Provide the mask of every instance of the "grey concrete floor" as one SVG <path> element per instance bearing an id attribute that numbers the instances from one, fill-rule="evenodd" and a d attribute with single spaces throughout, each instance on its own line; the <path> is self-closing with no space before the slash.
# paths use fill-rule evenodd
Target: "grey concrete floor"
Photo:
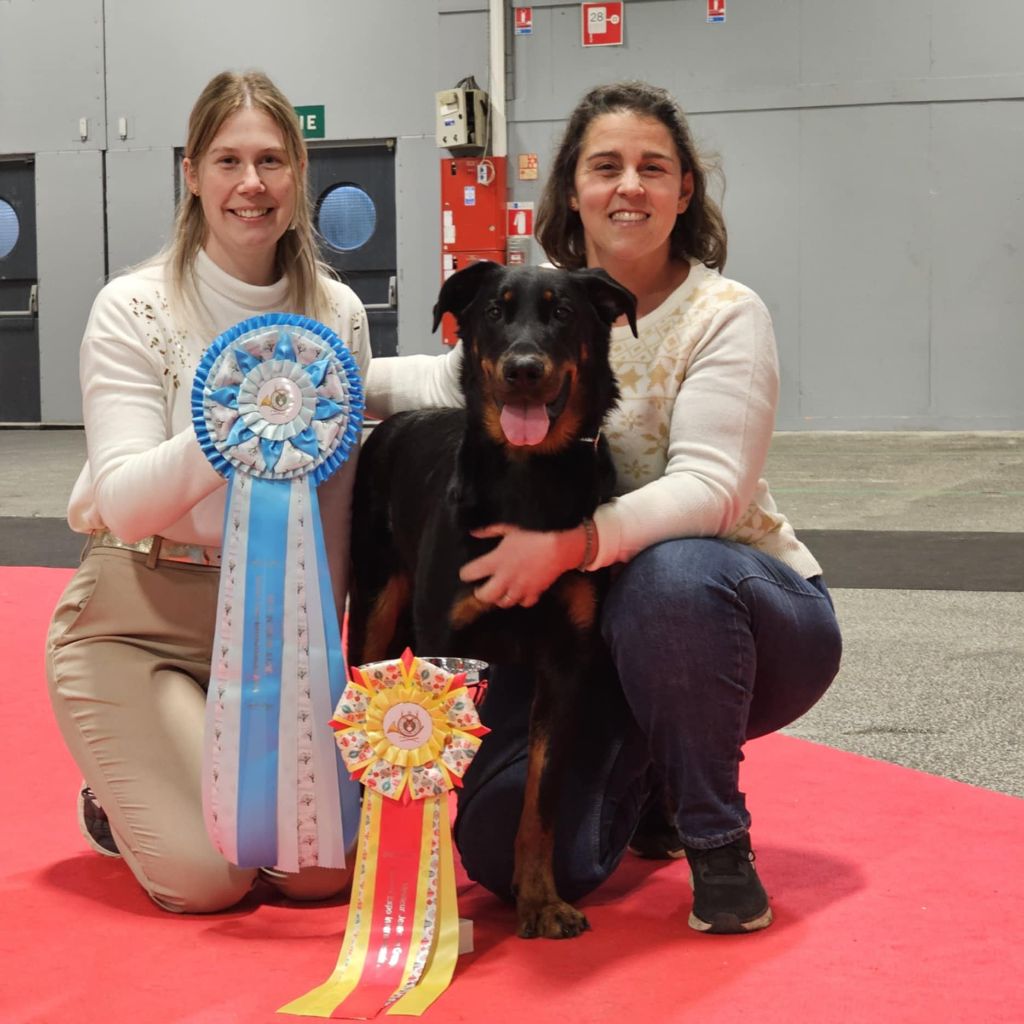
<path id="1" fill-rule="evenodd" d="M 796 527 L 823 542 L 855 530 L 864 538 L 899 535 L 955 536 L 956 568 L 970 581 L 959 589 L 899 589 L 885 584 L 889 565 L 876 566 L 877 587 L 832 587 L 844 635 L 845 651 L 841 674 L 821 702 L 786 732 L 835 747 L 1018 796 L 1024 796 L 1024 756 L 1019 738 L 1024 732 L 1024 572 L 1017 573 L 1024 536 L 1024 433 L 807 433 L 778 433 L 769 458 L 767 475 L 779 505 Z M 14 532 L 28 519 L 59 520 L 84 456 L 84 436 L 74 430 L 0 430 L 0 530 Z M 970 545 L 971 536 L 986 540 L 987 558 L 1005 548 L 1012 584 L 986 590 L 985 572 L 976 570 L 982 548 Z M 885 548 L 887 559 L 916 559 L 925 548 L 909 544 Z M 865 543 L 862 558 L 874 557 Z"/>

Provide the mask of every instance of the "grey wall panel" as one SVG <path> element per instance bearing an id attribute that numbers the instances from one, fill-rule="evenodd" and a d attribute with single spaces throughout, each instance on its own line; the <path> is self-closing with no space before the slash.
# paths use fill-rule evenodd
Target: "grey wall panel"
<path id="1" fill-rule="evenodd" d="M 944 77 L 971 76 L 1012 76 L 1012 80 L 1019 80 L 1024 62 L 1022 58 L 1022 41 L 1024 37 L 1024 5 L 1018 0 L 987 0 L 983 6 L 951 0 L 933 0 L 933 13 L 928 27 L 931 38 L 931 74 Z"/>
<path id="2" fill-rule="evenodd" d="M 103 59 L 103 0 L 48 0 L 39 3 L 26 0 L 0 3 L 0 153 L 29 153 L 63 150 L 97 150 L 105 147 Z M 81 118 L 87 119 L 87 140 L 80 139 L 79 124 Z"/>
<path id="3" fill-rule="evenodd" d="M 159 0 L 106 0 L 108 107 L 112 123 L 125 116 L 131 125 L 130 138 L 123 142 L 111 132 L 110 148 L 175 146 L 183 144 L 189 110 L 202 87 L 214 74 L 225 69 L 259 68 L 267 72 L 295 105 L 324 104 L 328 140 L 376 139 L 403 134 L 434 133 L 434 93 L 438 13 L 434 4 L 401 0 L 364 0 L 328 4 L 318 0 L 292 0 L 285 15 L 277 0 L 247 0 L 246 4 L 182 0 L 171 5 Z"/>
<path id="4" fill-rule="evenodd" d="M 478 11 L 456 12 L 442 15 L 438 20 L 437 39 L 436 90 L 452 88 L 456 82 L 468 76 L 473 76 L 482 89 L 490 91 L 492 87 L 489 81 L 488 13 Z M 431 137 L 434 133 L 433 122 L 430 127 Z M 431 108 L 433 113 L 433 96 L 430 96 Z M 438 150 L 439 157 L 445 151 Z"/>
<path id="5" fill-rule="evenodd" d="M 108 262 L 112 274 L 151 256 L 166 244 L 171 235 L 174 213 L 174 152 L 171 148 L 110 151 L 106 162 L 107 193 Z"/>
<path id="6" fill-rule="evenodd" d="M 81 423 L 81 403 L 78 379 L 78 354 L 86 320 L 93 301 L 104 280 L 102 156 L 99 152 L 39 153 L 36 158 L 36 172 L 42 420 L 48 423 Z"/>
<path id="7" fill-rule="evenodd" d="M 512 38 L 515 73 L 515 119 L 563 118 L 573 103 L 593 85 L 622 78 L 647 78 L 672 89 L 686 108 L 694 109 L 693 96 L 718 95 L 723 110 L 737 104 L 734 98 L 748 91 L 797 86 L 799 73 L 798 11 L 783 0 L 765 0 L 744 7 L 742 16 L 731 20 L 727 26 L 706 24 L 706 7 L 698 2 L 659 1 L 625 5 L 625 46 L 582 48 L 580 4 L 534 9 L 534 34 Z"/>
<path id="8" fill-rule="evenodd" d="M 800 81 L 805 84 L 826 82 L 845 83 L 926 77 L 931 74 L 930 31 L 932 0 L 858 0 L 858 3 L 805 3 L 801 5 L 797 29 L 800 40 Z"/>
<path id="9" fill-rule="evenodd" d="M 781 372 L 781 389 L 776 423 L 780 429 L 796 429 L 804 425 L 800 407 L 801 336 L 799 275 L 800 241 L 797 227 L 800 216 L 800 119 L 798 111 L 697 115 L 690 120 L 695 142 L 710 164 L 717 164 L 721 172 L 710 178 L 712 193 L 721 201 L 730 237 L 726 274 L 752 287 L 766 303 L 771 314 L 778 346 Z"/>
<path id="10" fill-rule="evenodd" d="M 452 13 L 477 12 L 482 12 L 486 14 L 489 8 L 486 0 L 437 0 L 437 9 L 442 15 Z"/>
<path id="11" fill-rule="evenodd" d="M 1024 102 L 942 105 L 932 110 L 933 150 L 929 202 L 932 212 L 932 298 L 930 322 L 932 338 L 933 410 L 941 426 L 968 429 L 976 427 L 1021 427 L 1024 423 L 1024 178 Z"/>
<path id="12" fill-rule="evenodd" d="M 1024 66 L 1015 43 L 1024 35 L 1024 5 L 1014 0 L 1001 0 L 994 17 L 958 0 L 907 0 L 898 4 L 874 1 L 852 4 L 844 0 L 730 0 L 726 25 L 707 25 L 705 5 L 697 0 L 649 0 L 627 4 L 624 47 L 582 48 L 578 3 L 534 6 L 534 34 L 512 39 L 515 86 L 510 118 L 529 120 L 560 117 L 593 84 L 628 77 L 644 78 L 670 88 L 690 113 L 804 107 L 1018 97 L 1024 95 Z"/>
<path id="13" fill-rule="evenodd" d="M 930 245 L 928 181 L 929 159 L 929 116 L 925 106 L 889 106 L 800 112 L 800 266 L 802 354 L 800 373 L 803 415 L 809 425 L 825 430 L 841 421 L 845 426 L 921 425 L 930 408 L 929 351 L 929 273 Z"/>
<path id="14" fill-rule="evenodd" d="M 443 350 L 439 334 L 431 334 L 432 312 L 440 282 L 440 154 L 432 135 L 428 138 L 399 138 L 396 151 L 396 173 L 397 239 L 399 256 L 398 281 L 399 305 L 398 336 L 400 354 L 435 353 Z"/>

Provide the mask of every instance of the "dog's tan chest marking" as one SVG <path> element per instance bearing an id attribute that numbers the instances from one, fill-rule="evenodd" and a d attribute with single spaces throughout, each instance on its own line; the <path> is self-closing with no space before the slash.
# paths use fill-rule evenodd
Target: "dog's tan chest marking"
<path id="1" fill-rule="evenodd" d="M 403 574 L 396 574 L 391 577 L 379 593 L 367 618 L 366 635 L 362 658 L 369 662 L 384 659 L 395 635 L 399 616 L 409 603 L 411 590 L 410 578 Z"/>
<path id="2" fill-rule="evenodd" d="M 469 625 L 482 615 L 492 610 L 493 606 L 480 601 L 472 592 L 455 600 L 450 613 L 449 620 L 453 629 L 460 629 Z"/>
<path id="3" fill-rule="evenodd" d="M 591 581 L 581 574 L 567 574 L 559 580 L 557 594 L 558 600 L 563 604 L 571 621 L 578 629 L 586 631 L 591 629 L 595 622 L 597 610 L 597 602 L 595 586 Z"/>

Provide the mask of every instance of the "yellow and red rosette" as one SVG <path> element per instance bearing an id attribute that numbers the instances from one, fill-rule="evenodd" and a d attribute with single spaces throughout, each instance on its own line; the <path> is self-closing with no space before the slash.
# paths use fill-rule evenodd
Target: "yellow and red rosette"
<path id="1" fill-rule="evenodd" d="M 324 983 L 278 1011 L 309 1016 L 366 1019 L 381 1013 L 419 1015 L 448 987 L 458 954 L 458 921 L 453 854 L 447 795 L 461 780 L 487 731 L 480 721 L 463 673 L 452 674 L 406 651 L 400 659 L 355 667 L 330 723 L 347 770 L 365 786 L 352 890 L 344 941 L 335 969 Z"/>

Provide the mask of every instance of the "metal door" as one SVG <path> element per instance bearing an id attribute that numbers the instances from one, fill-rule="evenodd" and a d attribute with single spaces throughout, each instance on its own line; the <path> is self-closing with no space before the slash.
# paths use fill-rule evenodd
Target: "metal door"
<path id="1" fill-rule="evenodd" d="M 309 150 L 309 184 L 314 203 L 314 224 L 324 240 L 323 256 L 358 295 L 368 312 L 372 352 L 376 356 L 397 355 L 397 267 L 394 142 L 369 145 L 313 148 Z"/>
<path id="2" fill-rule="evenodd" d="M 28 158 L 0 159 L 0 423 L 38 423 L 41 417 L 39 340 L 37 306 L 37 258 L 34 171 L 33 161 Z"/>

